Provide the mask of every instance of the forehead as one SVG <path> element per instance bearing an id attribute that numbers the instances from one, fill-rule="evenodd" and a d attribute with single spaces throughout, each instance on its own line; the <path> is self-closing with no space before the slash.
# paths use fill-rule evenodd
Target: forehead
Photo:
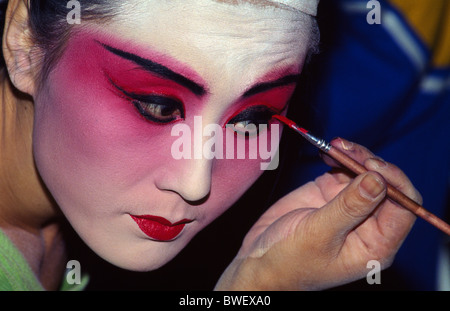
<path id="1" fill-rule="evenodd" d="M 241 76 L 250 81 L 262 76 L 275 69 L 287 67 L 300 67 L 308 49 L 308 26 L 303 15 L 287 10 L 246 4 L 232 5 L 211 0 L 171 0 L 145 1 L 131 0 L 124 3 L 115 19 L 104 27 L 121 37 L 166 54 L 188 65 L 206 80 L 213 80 L 219 75 L 223 78 Z"/>

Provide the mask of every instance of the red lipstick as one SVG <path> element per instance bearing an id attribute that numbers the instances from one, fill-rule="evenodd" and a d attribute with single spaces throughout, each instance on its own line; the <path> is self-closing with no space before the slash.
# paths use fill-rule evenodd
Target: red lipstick
<path id="1" fill-rule="evenodd" d="M 130 215 L 137 224 L 141 230 L 143 232 L 152 239 L 160 241 L 168 241 L 172 240 L 178 236 L 181 232 L 186 224 L 192 222 L 192 220 L 184 219 L 175 223 L 171 223 L 170 221 L 162 217 L 156 216 L 147 215 L 139 216 Z"/>

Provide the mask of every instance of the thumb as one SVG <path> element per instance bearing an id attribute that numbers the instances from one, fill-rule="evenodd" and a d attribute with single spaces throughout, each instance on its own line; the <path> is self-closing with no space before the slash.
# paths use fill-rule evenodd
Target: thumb
<path id="1" fill-rule="evenodd" d="M 375 172 L 368 172 L 358 176 L 343 190 L 332 200 L 318 211 L 315 216 L 319 217 L 317 229 L 324 228 L 325 232 L 322 232 L 322 237 L 327 236 L 329 241 L 333 240 L 337 237 L 345 238 L 347 234 L 365 220 L 381 202 L 384 198 L 386 193 L 386 184 L 383 177 L 379 174 Z"/>

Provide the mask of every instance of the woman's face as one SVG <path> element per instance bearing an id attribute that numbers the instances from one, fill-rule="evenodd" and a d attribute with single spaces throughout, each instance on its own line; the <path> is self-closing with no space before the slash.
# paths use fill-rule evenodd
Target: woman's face
<path id="1" fill-rule="evenodd" d="M 103 258 L 123 268 L 140 271 L 156 269 L 170 260 L 190 241 L 193 236 L 232 205 L 261 174 L 261 159 L 206 159 L 175 159 L 171 147 L 181 136 L 172 135 L 174 125 L 184 124 L 195 132 L 194 118 L 201 117 L 202 125 L 217 124 L 226 132 L 225 125 L 233 119 L 244 125 L 261 119 L 261 108 L 283 113 L 295 86 L 289 78 L 300 73 L 308 46 L 296 14 L 288 11 L 252 6 L 232 6 L 209 1 L 180 1 L 128 1 L 120 15 L 107 25 L 83 24 L 71 36 L 61 57 L 35 96 L 36 114 L 34 136 L 35 159 L 41 176 L 60 207 L 74 228 L 88 245 Z M 203 146 L 192 139 L 192 153 Z M 237 137 L 247 143 L 259 136 Z"/>

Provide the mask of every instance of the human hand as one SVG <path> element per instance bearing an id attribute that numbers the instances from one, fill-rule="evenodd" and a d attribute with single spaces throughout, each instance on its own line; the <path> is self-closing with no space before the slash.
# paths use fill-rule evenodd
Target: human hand
<path id="1" fill-rule="evenodd" d="M 344 284 L 364 277 L 367 273 L 367 263 L 371 260 L 378 260 L 383 268 L 388 267 L 392 262 L 396 253 L 413 225 L 415 217 L 412 213 L 390 201 L 386 197 L 386 181 L 420 204 L 422 199 L 405 174 L 393 164 L 388 164 L 363 147 L 341 139 L 335 139 L 331 144 L 364 165 L 370 171 L 354 178 L 346 173 L 332 160 L 325 155 L 324 161 L 335 168 L 332 171 L 323 175 L 299 188 L 282 198 L 266 211 L 248 233 L 238 254 L 223 274 L 216 286 L 216 290 L 320 290 Z"/>

